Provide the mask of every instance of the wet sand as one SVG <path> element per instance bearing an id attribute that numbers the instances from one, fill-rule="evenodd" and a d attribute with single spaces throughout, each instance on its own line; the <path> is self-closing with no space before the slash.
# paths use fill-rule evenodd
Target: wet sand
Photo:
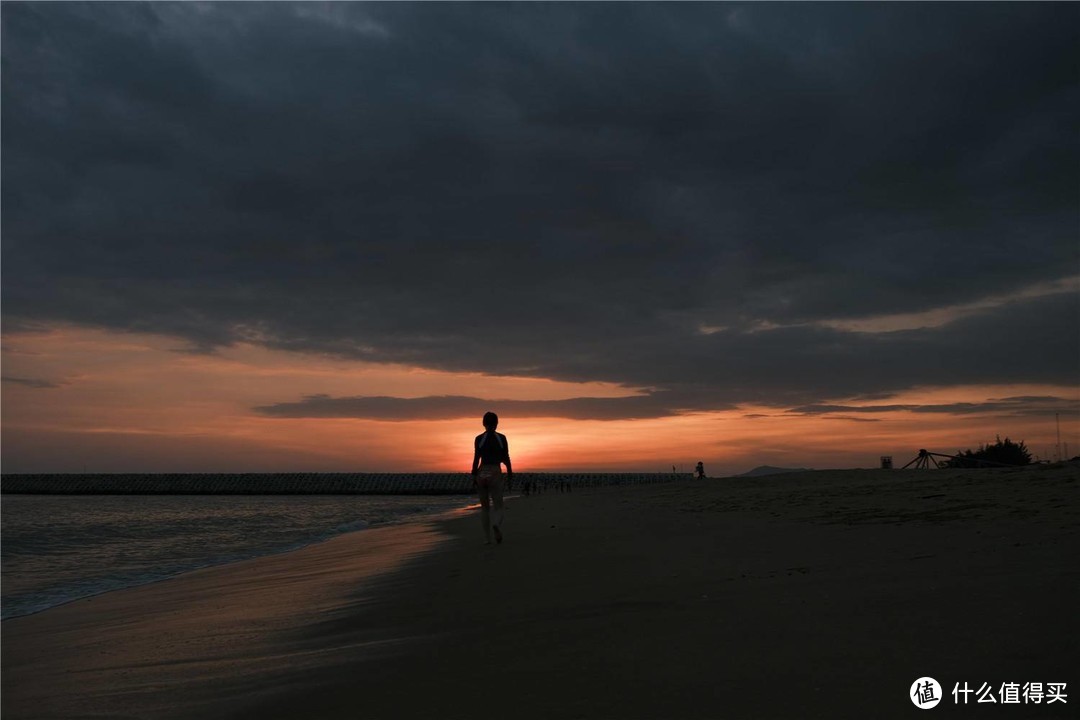
<path id="1" fill-rule="evenodd" d="M 508 504 L 505 544 L 484 547 L 477 516 L 366 530 L 299 551 L 191 573 L 163 583 L 98 596 L 0 625 L 4 718 L 694 718 L 826 718 L 913 717 L 921 712 L 907 698 L 912 681 L 927 674 L 942 683 L 946 696 L 934 716 L 1066 717 L 1080 702 L 1076 657 L 1080 657 L 1080 469 L 1074 465 L 1013 470 L 929 471 L 827 471 L 747 479 L 721 479 L 515 498 Z M 1068 682 L 1069 704 L 998 707 L 953 705 L 952 686 L 1030 682 Z"/>

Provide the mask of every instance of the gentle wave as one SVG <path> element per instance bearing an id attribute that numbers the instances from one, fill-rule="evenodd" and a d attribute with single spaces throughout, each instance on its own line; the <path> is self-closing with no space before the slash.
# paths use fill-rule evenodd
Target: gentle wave
<path id="1" fill-rule="evenodd" d="M 0 505 L 2 515 L 0 553 L 0 617 L 7 619 L 26 615 L 97 594 L 164 580 L 196 569 L 294 550 L 375 525 L 404 522 L 466 506 L 471 499 L 460 496 L 309 496 L 305 497 L 229 496 L 101 496 L 4 496 Z"/>

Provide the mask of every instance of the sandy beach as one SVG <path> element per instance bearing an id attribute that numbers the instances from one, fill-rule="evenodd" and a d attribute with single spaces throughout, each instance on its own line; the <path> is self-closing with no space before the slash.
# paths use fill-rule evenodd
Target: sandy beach
<path id="1" fill-rule="evenodd" d="M 1033 718 L 1070 716 L 1080 700 L 1076 658 L 1080 656 L 1080 467 L 1062 465 L 1011 470 L 826 471 L 741 479 L 720 479 L 514 498 L 508 503 L 505 543 L 485 547 L 476 513 L 352 533 L 302 550 L 193 572 L 162 583 L 105 594 L 1 624 L 3 718 L 801 718 L 911 717 L 921 712 L 908 698 L 910 685 L 922 675 L 938 679 L 946 693 L 936 714 Z M 1033 682 L 1067 683 L 1068 702 L 988 709 L 972 695 L 966 707 L 955 705 L 951 691 L 956 682 L 972 686 Z"/>

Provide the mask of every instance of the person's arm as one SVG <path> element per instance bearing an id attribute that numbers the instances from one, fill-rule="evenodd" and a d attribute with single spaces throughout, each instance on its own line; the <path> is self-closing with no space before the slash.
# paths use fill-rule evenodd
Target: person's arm
<path id="1" fill-rule="evenodd" d="M 513 471 L 509 454 L 508 441 L 504 435 L 504 462 L 507 472 L 507 482 L 508 490 L 512 483 L 513 477 Z"/>
<path id="2" fill-rule="evenodd" d="M 475 478 L 478 472 L 480 461 L 480 451 L 477 443 L 474 439 L 474 457 L 472 462 L 471 475 Z"/>

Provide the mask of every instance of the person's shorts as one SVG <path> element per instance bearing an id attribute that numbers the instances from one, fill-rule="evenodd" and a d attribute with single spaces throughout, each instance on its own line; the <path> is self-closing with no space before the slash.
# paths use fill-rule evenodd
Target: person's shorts
<path id="1" fill-rule="evenodd" d="M 503 477 L 501 465 L 481 465 L 476 478 L 478 486 L 485 487 L 492 487 L 497 483 L 501 483 Z"/>

